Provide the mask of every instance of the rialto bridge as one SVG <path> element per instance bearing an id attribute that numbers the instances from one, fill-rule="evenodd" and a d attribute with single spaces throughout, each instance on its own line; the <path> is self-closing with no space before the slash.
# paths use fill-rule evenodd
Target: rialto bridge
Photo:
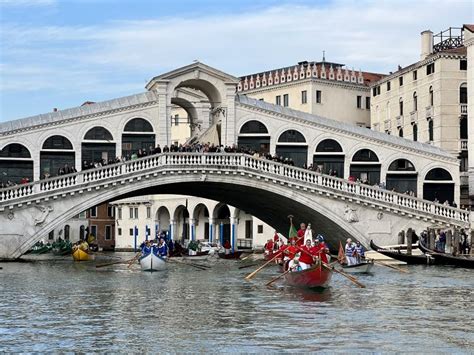
<path id="1" fill-rule="evenodd" d="M 400 230 L 411 227 L 418 231 L 431 224 L 469 228 L 469 212 L 422 199 L 459 201 L 459 166 L 456 158 L 433 146 L 411 141 L 275 105 L 236 94 L 238 79 L 201 63 L 193 64 L 153 78 L 147 85 L 147 92 L 135 95 L 36 116 L 0 124 L 0 180 L 18 182 L 26 177 L 33 182 L 0 189 L 0 258 L 14 258 L 19 256 L 50 231 L 73 216 L 100 203 L 137 195 L 163 193 L 184 194 L 215 199 L 245 210 L 281 231 L 287 228 L 287 215 L 292 214 L 302 221 L 311 221 L 315 230 L 334 241 L 351 236 L 366 243 L 372 237 L 381 243 L 392 242 Z M 322 169 L 320 173 L 242 155 L 222 154 L 194 154 L 182 153 L 157 155 L 81 172 L 82 161 L 106 160 L 158 144 L 171 145 L 171 105 L 183 106 L 200 134 L 216 125 L 220 126 L 220 143 L 224 145 L 236 144 L 292 158 L 297 165 L 314 164 Z M 76 167 L 77 173 L 55 177 L 56 168 L 65 164 Z M 369 181 L 370 185 L 351 182 L 348 177 Z M 325 175 L 330 170 L 340 177 Z M 397 192 L 411 191 L 413 196 Z M 45 171 L 51 176 L 43 180 Z"/>

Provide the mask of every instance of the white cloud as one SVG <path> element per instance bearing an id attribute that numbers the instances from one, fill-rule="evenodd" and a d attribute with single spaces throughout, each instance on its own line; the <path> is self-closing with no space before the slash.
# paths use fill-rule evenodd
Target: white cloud
<path id="1" fill-rule="evenodd" d="M 452 26 L 459 27 L 465 22 L 472 21 L 472 3 L 468 1 L 367 1 L 336 1 L 323 6 L 304 6 L 286 5 L 245 13 L 157 19 L 151 18 L 145 21 L 115 21 L 93 26 L 61 26 L 27 27 L 20 23 L 2 25 L 2 62 L 10 67 L 2 70 L 2 91 L 23 90 L 26 86 L 31 90 L 113 90 L 114 82 L 120 87 L 117 77 L 128 83 L 135 82 L 144 88 L 145 80 L 163 72 L 189 63 L 196 59 L 237 76 L 293 64 L 302 60 L 320 60 L 325 49 L 327 60 L 344 63 L 351 68 L 377 72 L 387 72 L 418 60 L 420 44 L 419 33 L 427 28 L 437 32 Z M 27 4 L 35 1 L 20 0 Z M 38 0 L 45 3 L 54 1 Z"/>

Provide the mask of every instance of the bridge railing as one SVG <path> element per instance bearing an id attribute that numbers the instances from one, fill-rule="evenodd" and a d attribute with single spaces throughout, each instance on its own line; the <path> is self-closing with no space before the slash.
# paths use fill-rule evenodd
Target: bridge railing
<path id="1" fill-rule="evenodd" d="M 84 171 L 72 174 L 55 177 L 26 184 L 0 189 L 0 203 L 21 198 L 74 186 L 81 186 L 98 181 L 104 180 L 162 167 L 166 169 L 177 169 L 185 167 L 206 168 L 243 168 L 249 171 L 268 174 L 268 176 L 283 177 L 290 181 L 306 184 L 309 188 L 317 186 L 323 187 L 328 190 L 337 191 L 368 199 L 367 202 L 378 201 L 436 216 L 442 217 L 463 222 L 469 222 L 469 211 L 463 210 L 380 188 L 366 185 L 327 175 L 316 172 L 242 154 L 218 153 L 164 153 Z"/>

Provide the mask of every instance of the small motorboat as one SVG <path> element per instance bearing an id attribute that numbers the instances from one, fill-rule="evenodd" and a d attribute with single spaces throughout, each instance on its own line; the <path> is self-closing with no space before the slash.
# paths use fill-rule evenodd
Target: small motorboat
<path id="1" fill-rule="evenodd" d="M 368 259 L 357 264 L 351 265 L 341 265 L 341 264 L 334 266 L 338 269 L 350 274 L 363 273 L 370 273 L 371 270 L 374 264 L 374 260 Z"/>
<path id="2" fill-rule="evenodd" d="M 325 288 L 329 285 L 332 275 L 332 270 L 317 263 L 316 265 L 308 269 L 300 271 L 295 271 L 289 272 L 284 276 L 286 284 L 292 286 L 308 288 Z"/>
<path id="3" fill-rule="evenodd" d="M 166 259 L 163 258 L 156 255 L 152 252 L 148 253 L 148 254 L 141 256 L 139 260 L 142 270 L 151 272 L 156 271 L 161 271 L 166 269 L 167 267 L 167 263 Z"/>
<path id="4" fill-rule="evenodd" d="M 219 258 L 226 259 L 240 259 L 240 257 L 243 252 L 244 251 L 234 251 L 233 253 L 225 254 L 227 253 L 223 252 L 218 253 Z"/>
<path id="5" fill-rule="evenodd" d="M 91 256 L 88 252 L 83 250 L 79 248 L 76 248 L 73 252 L 72 254 L 74 261 L 87 261 L 91 260 Z"/>

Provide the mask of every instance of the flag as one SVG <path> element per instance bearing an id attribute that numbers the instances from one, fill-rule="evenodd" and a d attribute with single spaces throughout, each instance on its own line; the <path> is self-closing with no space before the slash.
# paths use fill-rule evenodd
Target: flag
<path id="1" fill-rule="evenodd" d="M 290 218 L 290 226 L 289 233 L 289 237 L 288 237 L 290 241 L 293 238 L 297 239 L 298 237 L 297 231 L 294 225 L 293 224 L 292 220 Z"/>
<path id="2" fill-rule="evenodd" d="M 339 245 L 338 258 L 339 263 L 343 264 L 344 263 L 346 262 L 344 249 L 343 248 L 341 241 L 339 241 Z"/>

